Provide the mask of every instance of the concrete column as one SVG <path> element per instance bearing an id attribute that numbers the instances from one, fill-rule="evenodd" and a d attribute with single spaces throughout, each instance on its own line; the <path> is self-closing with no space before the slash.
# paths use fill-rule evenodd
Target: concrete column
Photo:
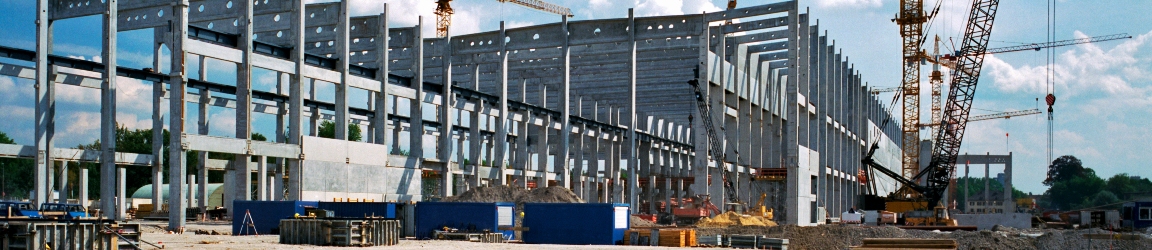
<path id="1" fill-rule="evenodd" d="M 803 225 L 809 225 L 809 218 L 801 218 L 801 210 L 808 210 L 807 201 L 809 197 L 805 183 L 801 178 L 806 180 L 810 177 L 806 173 L 809 166 L 799 166 L 800 153 L 807 154 L 807 152 L 800 152 L 800 127 L 801 114 L 806 118 L 807 114 L 802 114 L 798 108 L 798 95 L 801 82 L 807 81 L 807 74 L 801 74 L 799 69 L 804 67 L 810 62 L 806 56 L 808 38 L 805 34 L 806 24 L 801 26 L 801 22 L 789 22 L 788 27 L 789 33 L 796 35 L 788 37 L 789 48 L 788 53 L 788 66 L 796 66 L 789 69 L 789 76 L 785 85 L 784 96 L 788 99 L 784 103 L 784 113 L 786 120 L 783 131 L 783 147 L 784 167 L 788 168 L 787 185 L 786 211 L 782 211 L 783 218 L 778 219 L 786 224 Z M 788 12 L 788 20 L 799 20 L 798 10 L 793 9 Z"/>
<path id="2" fill-rule="evenodd" d="M 469 180 L 471 187 L 479 187 L 480 183 L 481 175 L 479 170 L 482 162 L 482 150 L 481 146 L 484 139 L 481 133 L 480 122 L 481 119 L 487 120 L 487 116 L 483 115 L 483 110 L 487 109 L 483 100 L 475 100 L 475 108 L 470 119 L 468 140 L 469 142 L 469 163 L 471 170 L 472 168 L 473 175 Z M 476 82 L 477 86 L 480 83 Z"/>
<path id="3" fill-rule="evenodd" d="M 519 122 L 517 134 L 516 151 L 513 162 L 515 162 L 514 168 L 518 167 L 522 170 L 517 185 L 522 188 L 527 188 L 529 166 L 531 163 L 528 150 L 529 148 L 527 139 L 528 137 L 528 131 L 529 121 L 533 119 L 533 113 L 526 111 L 523 117 L 523 121 Z"/>
<path id="4" fill-rule="evenodd" d="M 51 202 L 59 198 L 53 197 L 53 194 L 58 192 L 54 186 L 55 182 L 55 173 L 57 168 L 56 166 L 59 161 L 52 160 L 49 165 L 48 163 L 48 168 L 46 172 L 47 176 L 46 177 L 45 187 L 44 188 L 48 190 L 47 196 L 46 198 L 46 202 Z"/>
<path id="5" fill-rule="evenodd" d="M 281 201 L 285 200 L 284 183 L 285 170 L 284 169 L 286 163 L 285 159 L 278 159 L 277 165 L 275 169 L 274 176 L 272 182 L 272 199 L 276 201 Z"/>
<path id="6" fill-rule="evenodd" d="M 252 66 L 251 59 L 253 54 L 251 42 L 240 42 L 237 46 L 243 56 L 237 70 L 236 93 L 236 121 L 235 138 L 250 141 L 252 132 L 251 122 L 252 118 Z M 247 154 L 236 154 L 233 162 L 237 181 L 232 189 L 226 188 L 226 192 L 234 192 L 233 199 L 244 201 L 251 200 L 251 174 L 249 167 L 253 157 Z M 252 9 L 250 4 L 240 4 L 239 22 L 240 41 L 251 41 L 252 33 Z M 347 84 L 337 84 L 337 107 L 343 104 L 339 89 Z M 234 217 L 234 209 L 228 209 L 228 217 Z M 338 124 L 336 130 L 339 135 L 342 128 Z M 337 117 L 341 113 L 337 111 Z M 346 51 L 343 55 L 347 55 Z"/>
<path id="7" fill-rule="evenodd" d="M 508 185 L 506 178 L 507 174 L 507 170 L 504 166 L 505 157 L 508 146 L 508 128 L 507 123 L 510 118 L 508 111 L 508 55 L 507 42 L 503 39 L 497 39 L 501 48 L 499 54 L 500 60 L 499 69 L 500 67 L 499 99 L 499 107 L 500 111 L 496 120 L 496 137 L 494 140 L 496 153 L 491 165 L 499 169 L 500 173 L 497 183 L 500 185 Z M 506 37 L 505 23 L 501 21 L 500 26 L 499 37 Z"/>
<path id="8" fill-rule="evenodd" d="M 57 189 L 59 193 L 58 203 L 67 203 L 68 194 L 69 194 L 67 187 L 68 183 L 68 162 L 64 161 L 65 162 L 61 162 L 60 177 L 58 183 L 58 187 Z"/>
<path id="9" fill-rule="evenodd" d="M 55 68 L 49 65 L 48 56 L 51 52 L 52 34 L 52 21 L 48 18 L 49 0 L 39 0 L 37 4 L 36 39 L 36 72 L 35 121 L 36 125 L 34 138 L 37 151 L 37 157 L 34 172 L 35 193 L 31 201 L 37 206 L 47 201 L 46 178 L 46 171 L 52 163 L 52 152 L 55 123 L 55 108 L 54 83 L 49 79 L 55 75 Z M 111 199 L 110 195 L 102 196 Z M 104 105 L 102 99 L 102 114 Z M 111 204 L 109 201 L 101 204 Z M 101 136 L 105 136 L 102 131 Z M 104 125 L 102 121 L 102 130 Z"/>
<path id="10" fill-rule="evenodd" d="M 187 175 L 185 180 L 188 184 L 186 189 L 185 192 L 189 195 L 186 195 L 186 201 L 185 199 L 186 204 L 193 204 L 195 198 L 192 194 L 194 193 L 194 187 L 196 183 L 196 176 L 194 175 Z"/>
<path id="11" fill-rule="evenodd" d="M 164 84 L 161 82 L 152 82 L 152 148 L 151 152 L 153 156 L 151 176 L 152 182 L 152 204 L 163 204 L 162 198 L 163 170 L 163 162 L 164 158 L 163 153 L 163 116 L 161 112 L 161 103 L 163 102 Z M 153 69 L 159 73 L 160 65 L 161 45 L 164 41 L 163 40 L 154 42 L 154 58 Z M 159 33 L 168 31 L 156 31 L 156 37 L 164 37 Z M 154 211 L 157 211 L 162 207 L 158 206 L 154 206 Z M 200 71 L 204 71 L 202 66 Z M 81 200 L 82 204 L 86 201 Z"/>
<path id="12" fill-rule="evenodd" d="M 116 51 L 117 35 L 117 23 L 118 13 L 117 0 L 107 0 L 108 8 L 104 15 L 104 40 L 102 54 L 106 69 L 103 77 L 104 83 L 101 87 L 101 166 L 102 176 L 101 180 L 110 183 L 118 183 L 124 181 L 111 174 L 118 168 L 115 163 L 116 133 L 117 126 L 116 117 L 117 107 L 116 103 L 117 83 L 117 55 Z M 124 206 L 117 204 L 118 212 L 114 218 L 119 219 L 123 217 Z M 121 201 L 126 198 L 123 194 L 123 189 L 114 197 L 106 196 L 112 198 L 117 198 Z M 51 195 L 51 188 L 46 194 Z M 108 172 L 108 175 L 103 175 L 103 172 Z M 102 193 L 102 198 L 107 195 Z M 121 184 L 120 189 L 124 188 Z"/>
<path id="13" fill-rule="evenodd" d="M 585 139 L 587 132 L 587 124 L 580 124 L 578 130 L 578 134 L 574 135 L 570 133 L 564 136 L 575 137 L 574 145 L 575 149 L 572 153 L 573 161 L 572 171 L 568 175 L 569 184 L 565 187 L 571 188 L 576 193 L 578 197 L 587 201 L 586 195 L 582 192 L 585 186 L 585 172 L 587 168 L 584 162 L 585 147 Z M 577 97 L 575 101 L 575 116 L 579 117 L 583 117 L 582 106 L 583 101 L 582 97 Z M 561 143 L 561 148 L 566 147 L 567 144 Z"/>
<path id="14" fill-rule="evenodd" d="M 88 186 L 88 182 L 89 170 L 86 168 L 80 168 L 79 181 L 78 186 L 79 184 L 79 195 L 78 200 L 79 204 L 87 209 L 89 207 L 88 196 L 89 198 Z"/>
<path id="15" fill-rule="evenodd" d="M 336 58 L 342 59 L 337 64 L 335 70 L 340 73 L 340 82 L 335 85 L 335 118 L 334 139 L 341 140 L 348 140 L 348 128 L 350 118 L 348 112 L 348 84 L 349 74 L 348 70 L 350 53 L 349 48 L 349 31 L 350 27 L 349 22 L 349 9 L 350 1 L 343 1 L 340 5 L 339 14 L 337 18 L 335 44 Z M 421 58 L 418 53 L 416 58 Z"/>
<path id="16" fill-rule="evenodd" d="M 614 203 L 629 203 L 633 211 L 638 211 L 638 204 L 631 200 L 632 195 L 625 194 L 624 190 L 627 185 L 623 183 L 621 176 L 622 168 L 621 163 L 621 158 L 625 157 L 623 145 L 625 140 L 624 136 L 631 134 L 628 132 L 619 132 L 612 135 L 609 146 L 611 152 L 609 156 L 611 160 L 608 165 L 612 169 L 610 178 L 612 179 L 613 188 L 611 196 Z M 611 108 L 612 121 L 610 124 L 622 125 L 624 121 L 622 119 L 623 111 L 619 108 Z M 634 150 L 633 146 L 629 151 Z"/>
<path id="17" fill-rule="evenodd" d="M 182 0 L 173 5 L 172 12 L 172 31 L 171 54 L 170 93 L 170 123 L 169 127 L 171 136 L 169 140 L 169 186 L 170 208 L 168 230 L 178 230 L 183 228 L 185 224 L 186 213 L 184 209 L 186 205 L 177 197 L 182 197 L 183 176 L 186 172 L 185 152 L 182 148 L 183 143 L 180 135 L 185 133 L 184 127 L 185 121 L 185 102 L 184 98 L 188 81 L 185 72 L 184 64 L 186 55 L 184 51 L 184 43 L 187 39 L 187 33 L 186 29 L 188 22 L 187 12 L 189 7 L 187 0 Z"/>
<path id="18" fill-rule="evenodd" d="M 544 115 L 540 117 L 542 124 L 537 129 L 538 136 L 536 144 L 537 150 L 537 170 L 540 177 L 537 184 L 537 187 L 542 188 L 548 186 L 548 177 L 547 179 L 548 171 L 548 157 L 550 153 L 549 142 L 550 141 L 549 134 L 551 127 L 551 117 L 548 115 Z"/>
<path id="19" fill-rule="evenodd" d="M 199 200 L 197 205 L 201 208 L 201 213 L 207 215 L 207 187 L 208 159 L 208 152 L 197 152 L 198 162 L 197 171 L 199 176 L 201 176 L 205 179 L 198 181 L 201 183 L 198 187 L 198 192 Z M 200 91 L 198 119 L 198 133 L 201 135 L 208 135 L 210 127 L 209 107 L 211 92 L 207 88 L 198 90 Z M 206 68 L 205 57 L 200 56 L 200 79 L 206 79 Z M 153 210 L 158 211 L 162 210 L 161 206 L 156 206 Z"/>
<path id="20" fill-rule="evenodd" d="M 261 201 L 265 201 L 269 200 L 268 186 L 267 179 L 268 181 L 267 164 L 267 156 L 255 156 L 258 157 L 257 170 L 257 191 L 258 195 L 257 199 Z"/>
<path id="21" fill-rule="evenodd" d="M 562 14 L 561 31 L 561 36 L 565 39 L 561 49 L 563 63 L 562 70 L 562 79 L 560 87 L 558 91 L 558 99 L 560 116 L 557 120 L 561 127 L 558 138 L 559 140 L 556 154 L 554 167 L 558 176 L 557 185 L 567 188 L 571 188 L 571 176 L 569 162 L 569 152 L 570 140 L 572 136 L 572 127 L 569 120 L 571 113 L 570 94 L 571 66 L 569 40 L 568 17 Z M 576 164 L 582 164 L 578 160 Z"/>
<path id="22" fill-rule="evenodd" d="M 389 93 L 389 86 L 388 82 L 390 61 L 389 58 L 388 43 L 378 43 L 376 50 L 380 52 L 377 61 L 378 68 L 377 75 L 377 79 L 380 85 L 380 91 L 374 93 L 375 97 L 375 105 L 374 116 L 371 123 L 374 125 L 375 132 L 373 133 L 375 137 L 374 142 L 382 145 L 387 143 L 388 127 L 388 105 L 387 101 Z M 378 33 L 375 39 L 378 41 L 390 41 L 388 13 L 388 7 L 387 3 L 383 3 L 383 10 L 378 19 Z"/>
<path id="23" fill-rule="evenodd" d="M 691 136 L 693 146 L 696 150 L 696 154 L 692 158 L 692 165 L 691 174 L 696 181 L 691 186 L 692 193 L 699 195 L 707 195 L 709 192 L 706 181 L 709 173 L 708 168 L 709 157 L 708 156 L 709 142 L 701 115 L 697 114 L 695 119 L 690 119 L 689 126 L 692 133 Z M 698 59 L 701 63 L 695 69 L 698 74 L 696 80 L 698 85 L 704 85 L 699 87 L 702 96 L 709 96 L 709 88 L 703 86 L 707 86 L 710 79 L 708 75 L 711 70 L 709 69 L 711 58 L 710 47 L 710 32 L 712 29 L 706 24 L 702 31 L 702 35 L 698 37 L 699 41 L 697 50 L 700 54 Z M 706 17 L 701 17 L 700 23 L 708 24 L 708 21 Z"/>
<path id="24" fill-rule="evenodd" d="M 444 38 L 442 54 L 442 80 L 443 88 L 441 92 L 440 118 L 438 119 L 442 125 L 440 132 L 438 147 L 440 160 L 444 163 L 445 166 L 441 181 L 442 195 L 446 197 L 454 195 L 453 192 L 454 181 L 452 171 L 451 156 L 453 153 L 452 140 L 453 128 L 455 121 L 453 110 L 454 103 L 457 101 L 452 88 L 454 84 L 452 80 L 452 68 L 453 64 L 452 60 L 453 48 L 450 34 Z"/>
<path id="25" fill-rule="evenodd" d="M 983 202 L 985 202 L 986 208 L 991 208 L 991 204 L 990 187 L 990 164 L 986 161 L 985 166 L 984 173 L 985 171 L 984 180 L 984 187 Z M 990 153 L 986 153 L 986 159 Z M 990 211 L 986 210 L 985 213 L 990 213 Z"/>
<path id="26" fill-rule="evenodd" d="M 131 204 L 127 202 L 126 179 L 126 169 L 122 167 L 116 167 L 116 175 L 117 179 L 115 199 L 116 203 L 115 205 L 116 209 L 115 211 L 116 217 L 121 219 L 126 218 L 127 214 L 127 210 Z"/>
<path id="27" fill-rule="evenodd" d="M 1007 161 L 1005 161 L 1003 185 L 1004 191 L 1004 209 L 1004 213 L 1015 213 L 1015 201 L 1013 196 L 1012 177 L 1012 152 L 1009 152 Z"/>
<path id="28" fill-rule="evenodd" d="M 289 144 L 300 145 L 303 132 L 303 103 L 304 99 L 303 86 L 305 79 L 303 75 L 305 68 L 304 59 L 305 55 L 304 50 L 292 50 L 291 58 L 295 67 L 290 81 L 289 92 L 289 115 L 288 136 L 287 140 Z M 304 0 L 292 0 L 293 10 L 291 14 L 291 29 L 289 33 L 295 48 L 303 48 L 305 44 L 305 23 L 306 13 Z M 302 168 L 300 158 L 287 159 L 287 167 L 285 171 L 287 175 L 287 197 L 283 200 L 301 200 L 301 188 Z"/>
<path id="29" fill-rule="evenodd" d="M 638 165 L 636 152 L 638 140 L 635 132 L 638 124 L 637 119 L 637 102 L 636 98 L 637 86 L 637 61 L 636 28 L 634 9 L 629 8 L 629 13 L 628 26 L 630 55 L 629 70 L 628 101 L 628 113 L 626 126 L 628 130 L 625 135 L 624 150 L 627 156 L 629 176 L 628 182 L 628 186 L 631 191 L 628 195 L 629 199 L 627 203 L 631 204 L 632 211 L 638 211 L 638 184 L 637 171 Z"/>

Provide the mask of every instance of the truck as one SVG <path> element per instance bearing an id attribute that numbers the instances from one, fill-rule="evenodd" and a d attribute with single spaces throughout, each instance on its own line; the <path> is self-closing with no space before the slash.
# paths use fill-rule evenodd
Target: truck
<path id="1" fill-rule="evenodd" d="M 5 218 L 43 218 L 40 213 L 36 209 L 34 205 L 29 202 L 17 201 L 0 201 L 0 213 L 4 214 Z"/>

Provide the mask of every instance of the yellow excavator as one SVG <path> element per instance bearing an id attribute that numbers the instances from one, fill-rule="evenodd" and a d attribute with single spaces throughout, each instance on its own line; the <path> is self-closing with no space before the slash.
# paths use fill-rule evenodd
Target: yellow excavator
<path id="1" fill-rule="evenodd" d="M 758 202 L 755 206 L 748 210 L 746 214 L 752 216 L 762 217 L 769 220 L 773 220 L 774 216 L 773 215 L 774 210 L 766 207 L 765 202 L 766 197 L 766 193 L 762 193 Z"/>

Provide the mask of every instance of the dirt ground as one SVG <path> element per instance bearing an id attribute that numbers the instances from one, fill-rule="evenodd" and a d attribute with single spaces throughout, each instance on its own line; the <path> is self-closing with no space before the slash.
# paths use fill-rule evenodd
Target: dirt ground
<path id="1" fill-rule="evenodd" d="M 775 238 L 786 238 L 790 240 L 790 249 L 842 249 L 861 244 L 864 238 L 927 238 L 956 239 L 962 249 L 1152 249 L 1152 239 L 1145 234 L 1145 240 L 1085 240 L 1083 234 L 1106 234 L 1111 232 L 1097 229 L 1071 230 L 997 228 L 973 232 L 943 232 L 901 229 L 894 227 L 872 227 L 833 225 L 826 225 L 811 227 L 801 227 L 786 225 L 774 227 L 735 227 L 723 229 L 698 229 L 698 235 L 736 234 L 764 235 Z M 229 222 L 189 222 L 184 234 L 169 234 L 162 229 L 167 223 L 151 221 L 133 221 L 142 224 L 144 240 L 165 246 L 165 249 L 205 249 L 214 250 L 237 249 L 453 249 L 466 250 L 489 249 L 675 249 L 662 247 L 606 246 L 543 245 L 478 243 L 457 241 L 428 241 L 402 240 L 399 245 L 362 248 L 323 247 L 306 245 L 278 245 L 278 235 L 245 236 L 210 235 L 214 233 L 227 233 L 231 230 Z"/>
<path id="2" fill-rule="evenodd" d="M 278 244 L 278 235 L 259 236 L 194 235 L 190 234 L 177 235 L 173 234 L 147 233 L 142 236 L 147 240 L 155 242 L 160 242 L 166 247 L 163 249 L 194 249 L 217 250 L 240 249 L 341 249 L 345 250 L 356 249 L 414 249 L 427 250 L 431 249 L 460 250 L 493 249 L 528 250 L 542 249 L 549 250 L 584 249 L 672 249 L 676 248 L 658 247 L 612 246 L 592 246 L 517 244 L 507 243 L 500 244 L 492 243 L 479 243 L 459 241 L 429 241 L 401 240 L 400 244 L 395 246 L 383 246 L 359 248 L 339 247 L 325 247 L 306 245 L 290 245 Z"/>

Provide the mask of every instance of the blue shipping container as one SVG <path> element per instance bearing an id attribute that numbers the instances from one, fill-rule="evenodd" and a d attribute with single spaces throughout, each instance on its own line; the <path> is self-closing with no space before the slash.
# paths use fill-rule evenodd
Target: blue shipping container
<path id="1" fill-rule="evenodd" d="M 232 235 L 240 235 L 240 231 L 246 210 L 251 215 L 256 232 L 260 234 L 274 234 L 279 232 L 279 223 L 281 219 L 291 218 L 298 214 L 305 215 L 305 207 L 318 207 L 318 201 L 238 201 L 233 202 L 233 207 L 234 211 L 232 223 Z M 250 233 L 246 230 L 245 234 L 255 234 Z"/>
<path id="2" fill-rule="evenodd" d="M 388 219 L 396 219 L 396 203 L 378 202 L 319 202 L 318 208 L 333 211 L 335 217 L 352 218 L 361 218 L 370 216 L 381 217 Z"/>
<path id="3" fill-rule="evenodd" d="M 415 235 L 417 239 L 433 239 L 433 230 L 441 230 L 444 226 L 469 231 L 482 231 L 499 232 L 504 234 L 506 239 L 512 238 L 514 231 L 508 230 L 498 230 L 498 226 L 515 226 L 515 204 L 503 202 L 497 203 L 436 202 L 417 202 L 415 212 Z"/>
<path id="4" fill-rule="evenodd" d="M 524 215 L 522 226 L 529 230 L 522 232 L 523 242 L 531 244 L 558 244 L 581 245 L 613 245 L 621 243 L 624 239 L 625 233 L 630 227 L 630 212 L 627 204 L 589 203 L 527 203 L 523 205 Z"/>

